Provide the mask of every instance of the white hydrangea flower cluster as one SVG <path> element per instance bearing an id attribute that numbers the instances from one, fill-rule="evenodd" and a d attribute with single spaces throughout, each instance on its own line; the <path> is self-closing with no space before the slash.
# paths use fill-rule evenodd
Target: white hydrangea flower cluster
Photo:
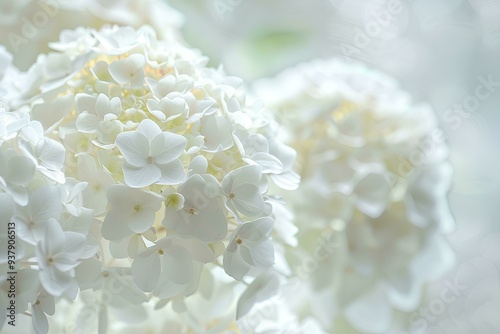
<path id="1" fill-rule="evenodd" d="M 295 151 L 276 139 L 277 125 L 261 110 L 253 110 L 246 104 L 241 79 L 226 76 L 221 69 L 206 68 L 206 57 L 176 42 L 158 40 L 152 28 L 146 26 L 138 30 L 128 27 L 105 27 L 99 31 L 81 28 L 62 32 L 60 41 L 50 45 L 56 52 L 39 56 L 36 63 L 25 73 L 19 73 L 9 93 L 4 96 L 7 117 L 31 118 L 29 130 L 7 128 L 6 136 L 20 141 L 19 148 L 30 167 L 11 170 L 7 162 L 2 190 L 20 207 L 14 219 L 19 227 L 23 226 L 23 240 L 37 249 L 37 261 L 27 263 L 27 270 L 47 273 L 43 292 L 51 302 L 50 310 L 53 315 L 53 297 L 66 296 L 75 297 L 78 290 L 92 292 L 86 302 L 98 315 L 100 332 L 107 329 L 108 312 L 120 313 L 119 320 L 129 320 L 129 314 L 143 314 L 142 304 L 152 300 L 158 309 L 170 303 L 179 312 L 187 309 L 184 299 L 197 291 L 205 268 L 222 267 L 236 285 L 247 286 L 237 281 L 255 278 L 253 288 L 238 301 L 248 306 L 238 314 L 239 318 L 249 311 L 254 299 L 246 300 L 248 296 L 267 287 L 264 281 L 275 262 L 274 240 L 292 244 L 297 240 L 282 226 L 291 226 L 290 216 L 280 198 L 269 192 L 270 186 L 293 191 L 301 179 L 291 169 L 295 159 Z M 57 188 L 42 187 L 31 194 L 20 193 L 20 188 L 30 181 L 14 173 L 36 170 L 45 178 L 61 185 Z M 31 307 L 33 319 L 37 318 L 34 310 L 38 304 L 34 302 Z M 45 223 L 31 222 L 38 214 Z M 38 334 L 47 328 L 34 326 Z"/>
<path id="2" fill-rule="evenodd" d="M 339 60 L 316 60 L 285 71 L 273 79 L 262 80 L 255 84 L 255 91 L 282 120 L 285 125 L 284 141 L 298 151 L 298 169 L 302 180 L 299 191 L 283 196 L 293 206 L 299 233 L 299 249 L 289 251 L 290 262 L 294 263 L 296 275 L 306 280 L 303 287 L 293 297 L 299 312 L 319 318 L 328 331 L 343 333 L 357 332 L 388 333 L 395 314 L 413 311 L 419 305 L 424 284 L 437 278 L 453 264 L 454 257 L 442 234 L 450 232 L 454 227 L 446 197 L 451 179 L 451 168 L 447 161 L 447 150 L 443 133 L 437 128 L 437 121 L 429 105 L 413 105 L 410 97 L 400 89 L 394 80 L 359 64 L 345 63 Z"/>

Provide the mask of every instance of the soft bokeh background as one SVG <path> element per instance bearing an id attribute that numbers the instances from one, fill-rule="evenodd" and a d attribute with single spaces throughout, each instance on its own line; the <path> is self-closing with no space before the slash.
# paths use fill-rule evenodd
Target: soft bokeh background
<path id="1" fill-rule="evenodd" d="M 427 333 L 500 333 L 500 221 L 500 149 L 500 0 L 232 0 L 172 0 L 171 5 L 186 14 L 186 24 L 183 31 L 188 43 L 200 48 L 211 57 L 212 64 L 224 63 L 227 73 L 241 76 L 250 81 L 266 76 L 271 76 L 288 66 L 314 58 L 335 56 L 364 62 L 397 78 L 403 87 L 413 95 L 416 101 L 428 102 L 433 106 L 446 133 L 451 150 L 451 158 L 455 171 L 453 186 L 449 195 L 450 204 L 457 223 L 457 231 L 447 236 L 457 255 L 457 266 L 430 288 L 424 306 L 410 321 L 426 321 Z M 441 296 L 451 284 L 460 288 L 451 303 Z"/>

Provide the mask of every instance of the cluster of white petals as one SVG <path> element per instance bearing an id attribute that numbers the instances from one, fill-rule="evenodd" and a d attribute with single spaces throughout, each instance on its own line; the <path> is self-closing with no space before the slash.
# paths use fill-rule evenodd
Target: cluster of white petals
<path id="1" fill-rule="evenodd" d="M 263 111 L 246 105 L 241 79 L 224 75 L 222 69 L 206 68 L 207 58 L 175 41 L 158 40 L 153 29 L 147 26 L 137 30 L 130 27 L 107 26 L 100 30 L 80 28 L 62 32 L 60 41 L 50 44 L 55 52 L 39 55 L 36 63 L 25 73 L 17 72 L 3 99 L 4 110 L 0 115 L 0 189 L 2 218 L 15 223 L 25 253 L 18 252 L 18 281 L 34 287 L 27 290 L 22 312 L 29 309 L 36 333 L 47 333 L 47 322 L 43 314 L 54 314 L 54 301 L 79 298 L 90 312 L 83 312 L 77 323 L 85 324 L 89 313 L 96 318 L 96 328 L 101 332 L 114 328 L 116 322 L 131 322 L 145 312 L 144 305 L 153 303 L 157 309 L 168 307 L 179 313 L 194 314 L 188 300 L 205 284 L 201 277 L 218 268 L 225 275 L 210 278 L 209 285 L 224 277 L 228 292 L 238 288 L 234 296 L 232 322 L 249 312 L 253 304 L 268 297 L 275 284 L 270 284 L 276 257 L 286 266 L 279 243 L 296 244 L 291 217 L 280 197 L 270 189 L 294 190 L 301 179 L 291 170 L 296 151 L 277 140 L 278 125 Z M 46 302 L 52 306 L 38 307 Z"/>
<path id="2" fill-rule="evenodd" d="M 371 333 L 389 333 L 396 313 L 414 311 L 419 305 L 425 283 L 435 279 L 452 265 L 454 258 L 442 234 L 450 232 L 454 226 L 446 198 L 451 178 L 451 168 L 447 161 L 447 148 L 433 112 L 429 106 L 413 104 L 408 94 L 402 91 L 394 80 L 362 65 L 335 60 L 316 60 L 285 71 L 273 79 L 265 79 L 256 83 L 255 91 L 285 124 L 283 136 L 286 143 L 298 151 L 298 168 L 302 181 L 299 190 L 283 196 L 293 207 L 299 234 L 299 248 L 289 250 L 289 258 L 298 276 L 304 279 L 304 286 L 291 296 L 291 301 L 302 316 L 311 315 L 320 320 L 327 331 L 338 333 L 364 332 Z"/>

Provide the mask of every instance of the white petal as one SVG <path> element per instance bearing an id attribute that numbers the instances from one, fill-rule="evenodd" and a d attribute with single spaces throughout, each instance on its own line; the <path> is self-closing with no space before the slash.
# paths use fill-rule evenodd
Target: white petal
<path id="1" fill-rule="evenodd" d="M 250 270 L 251 266 L 246 263 L 240 255 L 239 251 L 231 252 L 226 250 L 223 257 L 223 266 L 226 273 L 237 280 L 241 280 Z"/>
<path id="2" fill-rule="evenodd" d="M 245 155 L 250 156 L 251 156 L 257 153 L 268 153 L 269 151 L 269 144 L 267 140 L 263 135 L 259 134 L 252 134 L 247 137 L 242 143 L 244 147 L 245 153 Z"/>
<path id="3" fill-rule="evenodd" d="M 147 164 L 142 167 L 136 167 L 127 163 L 124 163 L 123 168 L 124 180 L 127 185 L 131 187 L 138 188 L 145 187 L 158 182 L 162 176 L 162 171 L 156 166 L 151 164 Z"/>
<path id="4" fill-rule="evenodd" d="M 42 285 L 47 292 L 54 296 L 59 297 L 70 287 L 71 283 L 71 276 L 67 273 L 63 273 L 59 271 L 53 267 L 50 266 L 40 271 L 39 275 Z"/>
<path id="5" fill-rule="evenodd" d="M 266 237 L 270 235 L 273 229 L 274 223 L 273 219 L 266 217 L 262 217 L 250 222 L 245 223 L 241 225 L 238 230 L 238 233 L 242 238 L 253 241 L 263 241 Z"/>
<path id="6" fill-rule="evenodd" d="M 183 248 L 179 246 L 174 245 L 167 248 L 163 256 L 164 257 L 163 261 L 165 266 L 164 270 L 166 275 L 175 283 L 180 284 L 184 284 L 188 283 L 191 279 L 193 275 L 193 265 L 192 260 L 188 252 Z"/>
<path id="7" fill-rule="evenodd" d="M 22 300 L 24 305 L 24 301 L 31 302 L 35 299 L 38 294 L 40 290 L 41 286 L 38 280 L 38 270 L 31 269 L 27 269 L 23 268 L 23 269 L 18 271 L 16 283 L 17 284 L 18 298 Z"/>
<path id="8" fill-rule="evenodd" d="M 151 143 L 156 136 L 162 133 L 163 133 L 159 126 L 156 123 L 149 119 L 146 119 L 142 121 L 141 122 L 137 128 L 137 132 L 145 136 L 149 143 Z"/>
<path id="9" fill-rule="evenodd" d="M 49 325 L 48 326 L 48 321 L 46 316 L 40 308 L 36 306 L 32 307 L 32 319 L 33 327 L 35 331 L 36 334 L 41 334 L 48 333 Z"/>
<path id="10" fill-rule="evenodd" d="M 153 115 L 159 120 L 163 122 L 167 119 L 164 113 L 158 110 L 154 110 L 150 111 L 152 115 Z"/>
<path id="11" fill-rule="evenodd" d="M 154 222 L 155 214 L 156 210 L 151 210 L 148 208 L 143 208 L 142 210 L 134 214 L 128 218 L 128 225 L 131 230 L 136 233 L 144 233 L 152 226 Z"/>
<path id="12" fill-rule="evenodd" d="M 39 104 L 35 104 L 32 108 L 31 112 L 32 120 L 36 120 L 40 122 L 45 130 L 50 130 L 55 124 L 59 122 L 70 113 L 73 108 L 73 94 L 67 94 L 62 96 L 61 96 L 50 102 L 46 102 Z"/>
<path id="13" fill-rule="evenodd" d="M 28 158 L 23 156 L 16 156 L 9 159 L 8 164 L 8 172 L 5 178 L 9 181 L 7 182 L 18 185 L 23 186 L 30 182 L 34 175 L 35 171 L 35 166 L 32 161 Z"/>
<path id="14" fill-rule="evenodd" d="M 30 202 L 30 206 L 31 212 L 35 221 L 39 222 L 47 220 L 51 218 L 58 220 L 62 212 L 62 208 L 60 190 L 55 186 L 45 186 L 40 188 L 31 195 Z"/>
<path id="15" fill-rule="evenodd" d="M 87 113 L 81 113 L 77 118 L 75 125 L 78 130 L 79 131 L 85 133 L 95 133 L 97 129 L 99 118 L 95 115 Z"/>
<path id="16" fill-rule="evenodd" d="M 64 232 L 66 243 L 65 247 L 64 247 L 61 252 L 64 256 L 70 257 L 74 259 L 79 259 L 83 252 L 84 247 L 86 243 L 86 238 L 82 234 L 74 232 Z"/>
<path id="17" fill-rule="evenodd" d="M 216 201 L 207 202 L 207 208 L 203 210 L 199 210 L 196 214 L 187 213 L 184 209 L 177 211 L 167 210 L 165 214 L 164 225 L 171 228 L 175 229 L 178 234 L 187 237 L 195 237 L 206 242 L 213 242 L 223 240 L 227 233 L 227 221 L 221 205 Z"/>
<path id="18" fill-rule="evenodd" d="M 161 177 L 158 183 L 165 185 L 175 185 L 180 183 L 185 180 L 186 176 L 184 168 L 181 162 L 177 159 L 167 164 L 161 165 L 156 165 L 161 171 Z"/>
<path id="19" fill-rule="evenodd" d="M 250 217 L 254 217 L 263 213 L 265 209 L 264 201 L 259 189 L 256 185 L 250 184 L 245 184 L 234 188 L 232 193 L 235 197 L 231 199 L 228 199 L 240 213 Z"/>
<path id="20" fill-rule="evenodd" d="M 238 186 L 245 184 L 252 184 L 254 185 L 259 184 L 262 176 L 262 170 L 260 166 L 253 165 L 251 166 L 244 166 L 236 169 L 227 174 L 222 181 L 221 184 L 226 195 L 228 195 Z"/>
<path id="21" fill-rule="evenodd" d="M 70 272 L 71 269 L 73 269 L 79 265 L 79 262 L 69 258 L 68 256 L 60 255 L 59 253 L 59 255 L 55 257 L 51 257 L 56 261 L 51 265 L 53 266 L 55 270 L 57 270 L 61 272 Z"/>
<path id="22" fill-rule="evenodd" d="M 240 245 L 239 246 L 242 258 L 250 265 L 256 267 L 271 267 L 274 263 L 274 249 L 272 241 L 268 239 L 261 242 L 256 243 L 246 240 L 243 241 L 244 244 Z"/>
<path id="23" fill-rule="evenodd" d="M 117 60 L 110 64 L 108 68 L 109 72 L 115 81 L 120 84 L 124 84 L 129 83 L 133 86 L 137 87 L 142 85 L 144 80 L 144 68 L 146 64 L 146 60 L 144 56 L 140 54 L 134 54 L 123 60 Z"/>
<path id="24" fill-rule="evenodd" d="M 189 176 L 191 176 L 197 174 L 205 174 L 207 170 L 208 166 L 208 162 L 206 158 L 202 155 L 198 155 L 192 159 L 190 164 L 189 167 Z"/>
<path id="25" fill-rule="evenodd" d="M 166 196 L 166 207 L 170 207 L 168 208 L 177 211 L 183 208 L 184 206 L 185 201 L 184 197 L 180 194 L 176 193 L 172 193 L 172 194 Z"/>
<path id="26" fill-rule="evenodd" d="M 95 96 L 80 93 L 75 96 L 76 108 L 77 113 L 81 113 L 86 112 L 90 114 L 95 114 L 95 108 L 97 97 Z"/>
<path id="27" fill-rule="evenodd" d="M 45 167 L 50 170 L 60 170 L 63 168 L 65 159 L 65 149 L 63 145 L 55 140 L 49 139 L 44 138 L 39 141 L 36 146 L 36 155 L 41 165 Z"/>
<path id="28" fill-rule="evenodd" d="M 7 193 L 12 196 L 12 198 L 16 203 L 17 204 L 21 206 L 25 206 L 28 204 L 29 200 L 29 196 L 26 187 L 22 186 L 11 185 L 10 187 L 6 189 Z"/>
<path id="29" fill-rule="evenodd" d="M 40 241 L 37 245 L 37 249 L 42 250 L 45 257 L 54 255 L 58 253 L 62 250 L 65 245 L 65 236 L 63 231 L 60 225 L 56 220 L 52 218 L 46 221 L 45 228 L 45 232 L 44 239 Z"/>
<path id="30" fill-rule="evenodd" d="M 269 153 L 274 156 L 278 158 L 281 162 L 285 170 L 291 169 L 294 162 L 295 162 L 297 154 L 294 149 L 282 143 L 275 140 L 269 140 Z"/>
<path id="31" fill-rule="evenodd" d="M 274 273 L 266 273 L 256 278 L 247 288 L 240 297 L 238 301 L 237 308 L 237 312 L 236 319 L 239 319 L 250 311 L 254 304 L 260 302 L 269 298 L 276 293 L 280 285 L 279 280 Z"/>
<path id="32" fill-rule="evenodd" d="M 32 245 L 36 245 L 38 241 L 44 238 L 45 228 L 45 222 L 40 222 L 33 225 L 30 225 L 26 218 L 22 216 L 14 216 L 10 219 L 16 224 L 17 236 L 22 240 Z"/>
<path id="33" fill-rule="evenodd" d="M 110 75 L 108 69 L 108 64 L 104 61 L 100 61 L 96 63 L 96 64 L 92 69 L 91 67 L 91 71 L 94 75 L 99 81 L 108 82 L 112 82 L 114 81 Z"/>
<path id="34" fill-rule="evenodd" d="M 188 252 L 193 260 L 198 261 L 204 263 L 208 263 L 214 261 L 215 259 L 214 253 L 212 251 L 206 244 L 198 240 L 194 239 L 190 239 L 172 238 L 172 244 L 180 245 L 182 247 Z"/>
<path id="35" fill-rule="evenodd" d="M 128 238 L 126 237 L 122 239 L 117 241 L 113 240 L 111 240 L 109 245 L 110 253 L 114 258 L 121 259 L 127 258 L 129 254 L 128 251 L 129 243 L 133 241 L 131 240 L 135 237 L 132 235 Z"/>
<path id="36" fill-rule="evenodd" d="M 145 191 L 118 184 L 120 185 L 112 185 L 108 190 L 107 196 L 109 201 L 115 209 L 118 209 L 126 214 L 130 214 L 133 212 L 135 204 L 139 204 L 143 207 L 156 211 L 161 207 L 160 201 L 164 200 L 163 197 L 152 192 Z"/>
<path id="37" fill-rule="evenodd" d="M 65 182 L 65 176 L 63 172 L 58 170 L 52 170 L 44 169 L 43 167 L 39 169 L 41 172 L 43 174 L 48 178 L 60 184 L 66 183 Z"/>
<path id="38" fill-rule="evenodd" d="M 102 225 L 101 234 L 102 232 L 102 237 L 108 240 L 119 240 L 123 238 L 132 234 L 133 233 L 130 229 L 126 223 L 124 223 L 125 218 L 123 213 L 119 212 L 119 210 L 111 210 L 106 216 Z"/>
<path id="39" fill-rule="evenodd" d="M 39 308 L 47 315 L 51 316 L 55 314 L 55 302 L 54 297 L 49 294 L 45 291 L 41 290 L 37 298 L 40 300 Z"/>
<path id="40" fill-rule="evenodd" d="M 128 163 L 137 167 L 141 167 L 147 165 L 147 159 L 150 153 L 150 145 L 147 139 L 143 134 L 136 132 L 125 132 L 119 134 L 116 139 L 116 144 Z"/>
<path id="41" fill-rule="evenodd" d="M 222 117 L 218 116 L 210 116 L 202 119 L 202 127 L 201 134 L 205 137 L 205 141 L 203 149 L 209 152 L 215 152 L 228 149 L 233 146 L 234 142 L 232 134 L 233 130 L 233 125 L 226 119 Z"/>
<path id="42" fill-rule="evenodd" d="M 296 173 L 292 171 L 290 171 L 285 173 L 279 174 L 270 174 L 271 178 L 276 185 L 281 188 L 285 190 L 295 190 L 298 188 L 300 181 L 300 176 Z"/>
<path id="43" fill-rule="evenodd" d="M 180 156 L 184 151 L 187 144 L 187 140 L 182 136 L 175 134 L 166 132 L 156 135 L 151 143 L 151 153 L 154 158 L 154 161 L 158 164 L 166 164 L 180 157 Z"/>
<path id="44" fill-rule="evenodd" d="M 278 174 L 282 172 L 283 170 L 283 166 L 281 162 L 275 157 L 274 156 L 267 153 L 262 152 L 258 152 L 251 156 L 251 159 L 256 163 L 262 167 L 262 173 L 267 173 Z"/>
<path id="45" fill-rule="evenodd" d="M 119 114 L 121 110 L 121 99 L 116 97 L 111 100 L 104 94 L 99 94 L 99 95 L 96 101 L 95 110 L 100 119 L 104 119 L 104 117 L 108 114 L 119 115 Z"/>

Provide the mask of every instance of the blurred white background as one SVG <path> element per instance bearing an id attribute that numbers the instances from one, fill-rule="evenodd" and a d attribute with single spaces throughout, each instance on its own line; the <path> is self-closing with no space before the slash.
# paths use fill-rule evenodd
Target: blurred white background
<path id="1" fill-rule="evenodd" d="M 449 195 L 450 204 L 457 223 L 457 230 L 447 237 L 457 253 L 457 266 L 430 289 L 423 309 L 412 315 L 411 321 L 425 322 L 428 333 L 500 333 L 500 221 L 500 149 L 500 0 L 213 0 L 172 0 L 171 5 L 186 14 L 184 34 L 188 44 L 198 47 L 210 56 L 212 65 L 223 63 L 228 74 L 241 76 L 250 81 L 267 76 L 271 76 L 288 66 L 317 57 L 325 58 L 335 56 L 364 62 L 397 78 L 404 89 L 410 92 L 417 102 L 427 102 L 433 106 L 450 145 L 450 157 L 455 171 L 453 185 Z M 443 295 L 452 284 L 459 289 L 452 301 L 443 299 Z"/>

